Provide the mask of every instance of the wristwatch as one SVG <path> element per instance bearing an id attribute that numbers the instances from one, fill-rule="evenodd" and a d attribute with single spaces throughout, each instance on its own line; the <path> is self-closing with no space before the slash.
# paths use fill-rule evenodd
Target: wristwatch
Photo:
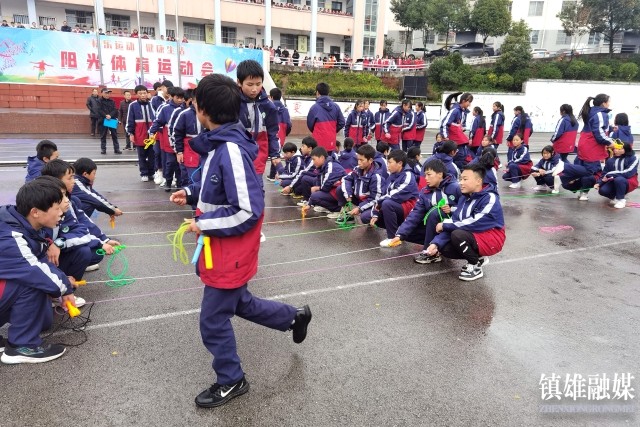
<path id="1" fill-rule="evenodd" d="M 53 242 L 55 246 L 61 249 L 65 247 L 66 243 L 64 238 L 59 238 L 55 239 L 54 242 Z"/>

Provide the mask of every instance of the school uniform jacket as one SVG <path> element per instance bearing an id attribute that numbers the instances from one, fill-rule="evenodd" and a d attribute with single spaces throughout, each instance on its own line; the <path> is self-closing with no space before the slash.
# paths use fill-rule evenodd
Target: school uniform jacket
<path id="1" fill-rule="evenodd" d="M 80 200 L 82 208 L 87 215 L 92 216 L 94 209 L 112 216 L 115 212 L 116 206 L 110 203 L 106 198 L 96 191 L 93 188 L 88 179 L 80 175 L 75 175 L 75 184 L 71 195 L 76 197 Z"/>
<path id="2" fill-rule="evenodd" d="M 413 230 L 423 225 L 425 214 L 434 206 L 436 206 L 443 199 L 447 200 L 447 205 L 451 206 L 453 212 L 457 207 L 458 201 L 462 195 L 459 184 L 456 178 L 447 173 L 437 188 L 426 186 L 419 194 L 418 199 L 416 204 L 403 223 L 401 224 L 396 233 L 401 239 L 411 234 Z"/>
<path id="3" fill-rule="evenodd" d="M 298 151 L 289 159 L 285 163 L 281 162 L 277 165 L 277 172 L 280 179 L 292 179 L 298 175 L 304 165 L 303 157 L 301 153 Z"/>
<path id="4" fill-rule="evenodd" d="M 205 269 L 205 249 L 201 251 L 196 268 L 196 272 L 204 284 L 215 288 L 228 289 L 238 288 L 246 284 L 257 271 L 257 266 L 261 227 L 264 213 L 264 197 L 260 178 L 256 172 L 253 163 L 258 154 L 258 148 L 242 124 L 237 122 L 225 124 L 213 130 L 198 135 L 190 143 L 195 152 L 200 155 L 201 179 L 185 188 L 188 204 L 197 204 L 196 223 L 204 235 L 211 237 L 213 268 Z"/>
<path id="5" fill-rule="evenodd" d="M 381 109 L 375 113 L 373 123 L 373 127 L 374 135 L 377 141 L 382 141 L 389 142 L 384 138 L 383 125 L 388 118 L 392 113 L 387 109 L 381 110 Z"/>
<path id="6" fill-rule="evenodd" d="M 402 140 L 411 141 L 415 140 L 416 134 L 416 120 L 415 113 L 412 109 L 403 114 L 403 124 L 401 138 Z"/>
<path id="7" fill-rule="evenodd" d="M 504 124 L 505 120 L 504 113 L 500 110 L 493 112 L 491 118 L 491 122 L 488 134 L 494 139 L 496 144 L 502 144 L 504 135 Z"/>
<path id="8" fill-rule="evenodd" d="M 528 164 L 532 164 L 528 148 L 525 144 L 521 144 L 518 148 L 514 148 L 508 155 L 508 164 L 512 164 L 512 163 L 520 165 Z"/>
<path id="9" fill-rule="evenodd" d="M 547 160 L 543 158 L 534 166 L 530 169 L 534 172 L 540 170 L 550 171 L 557 165 L 560 160 L 560 156 L 556 153 L 554 156 Z"/>
<path id="10" fill-rule="evenodd" d="M 634 140 L 633 135 L 632 135 L 630 126 L 618 126 L 618 130 L 616 131 L 612 131 L 611 134 L 611 138 L 614 139 L 620 139 L 622 142 L 627 143 L 633 145 Z"/>
<path id="11" fill-rule="evenodd" d="M 454 163 L 453 158 L 449 155 L 445 153 L 437 153 L 430 157 L 427 158 L 423 164 L 423 169 L 429 161 L 437 159 L 443 162 L 446 168 L 447 174 L 451 175 L 455 179 L 459 178 L 460 172 L 458 166 Z"/>
<path id="12" fill-rule="evenodd" d="M 197 168 L 200 161 L 200 156 L 191 148 L 190 141 L 202 132 L 203 129 L 196 115 L 195 107 L 193 105 L 181 111 L 177 117 L 173 126 L 172 140 L 174 141 L 174 146 L 176 153 L 183 153 L 183 163 L 186 168 Z"/>
<path id="13" fill-rule="evenodd" d="M 407 165 L 401 172 L 390 174 L 386 180 L 383 189 L 383 195 L 377 200 L 379 205 L 384 199 L 391 199 L 401 204 L 406 201 L 417 198 L 418 194 L 418 190 L 414 172 L 411 167 Z"/>
<path id="14" fill-rule="evenodd" d="M 486 133 L 486 122 L 484 116 L 475 115 L 472 125 L 469 136 L 470 142 L 470 147 L 480 147 L 483 139 Z"/>
<path id="15" fill-rule="evenodd" d="M 166 101 L 162 96 L 156 95 L 151 99 L 150 104 L 154 114 L 157 114 L 159 109 Z"/>
<path id="16" fill-rule="evenodd" d="M 445 140 L 450 140 L 455 142 L 459 145 L 466 144 L 470 141 L 464 132 L 466 124 L 466 116 L 469 110 L 463 110 L 461 106 L 457 103 L 454 103 L 441 123 L 440 132 L 443 136 Z"/>
<path id="17" fill-rule="evenodd" d="M 427 125 L 427 119 L 424 111 L 421 110 L 415 113 L 416 129 L 416 133 L 414 141 L 421 143 L 424 139 L 424 137 Z"/>
<path id="18" fill-rule="evenodd" d="M 389 175 L 387 167 L 387 163 L 386 159 L 383 154 L 377 151 L 376 152 L 374 159 L 374 163 L 375 162 L 379 165 L 381 174 L 385 180 L 389 177 Z"/>
<path id="19" fill-rule="evenodd" d="M 326 160 L 323 166 L 319 170 L 319 175 L 317 178 L 317 185 L 320 187 L 320 191 L 330 192 L 346 174 L 345 170 L 340 164 L 329 157 Z"/>
<path id="20" fill-rule="evenodd" d="M 512 120 L 511 127 L 507 140 L 509 142 L 509 146 L 512 147 L 511 141 L 512 141 L 514 136 L 519 133 L 522 126 L 522 114 L 514 115 L 514 119 Z M 532 133 L 532 123 L 528 115 L 525 117 L 524 129 L 522 133 L 524 145 L 528 145 L 529 137 Z"/>
<path id="21" fill-rule="evenodd" d="M 460 197 L 456 210 L 452 212 L 451 218 L 443 220 L 443 232 L 437 234 L 432 243 L 442 250 L 450 241 L 451 232 L 460 229 L 473 233 L 478 244 L 480 256 L 488 256 L 496 254 L 501 250 L 505 240 L 503 212 L 498 194 L 491 185 L 486 185 L 481 191 Z"/>
<path id="22" fill-rule="evenodd" d="M 358 167 L 342 179 L 341 190 L 345 199 L 352 198 L 352 203 L 357 204 L 361 212 L 373 207 L 378 199 L 382 194 L 384 179 L 380 173 L 380 168 L 374 161 L 368 171 L 364 171 Z"/>
<path id="23" fill-rule="evenodd" d="M 24 217 L 18 213 L 14 205 L 0 206 L 0 298 L 6 283 L 10 283 L 36 289 L 46 294 L 56 297 L 73 293 L 73 289 L 67 275 L 47 260 L 47 250 L 49 246 L 44 230 L 36 231 Z"/>
<path id="24" fill-rule="evenodd" d="M 133 101 L 129 106 L 126 123 L 126 130 L 129 135 L 134 135 L 134 145 L 144 147 L 144 140 L 148 138 L 149 134 L 149 130 L 155 118 L 154 110 L 149 102 Z"/>
<path id="25" fill-rule="evenodd" d="M 317 170 L 314 165 L 310 156 L 301 156 L 301 165 L 298 173 L 294 176 L 290 185 L 292 187 L 300 180 L 302 176 L 307 175 L 313 176 L 317 175 Z"/>
<path id="26" fill-rule="evenodd" d="M 74 196 L 70 196 L 70 206 L 59 225 L 53 229 L 45 229 L 46 234 L 53 240 L 60 238 L 64 239 L 64 247 L 60 249 L 68 249 L 84 245 L 87 245 L 92 248 L 97 248 L 109 241 L 109 238 L 92 222 L 81 208 L 80 200 Z"/>
<path id="27" fill-rule="evenodd" d="M 338 161 L 345 170 L 351 171 L 357 168 L 358 162 L 356 152 L 353 148 L 352 150 L 345 150 L 341 152 Z"/>
<path id="28" fill-rule="evenodd" d="M 289 112 L 286 106 L 282 102 L 278 100 L 274 100 L 273 103 L 277 110 L 278 116 L 278 123 L 279 127 L 278 134 L 279 143 L 281 147 L 285 144 L 286 140 L 286 136 L 290 134 L 292 128 L 292 124 Z"/>
<path id="29" fill-rule="evenodd" d="M 45 165 L 44 161 L 40 160 L 37 156 L 28 156 L 27 161 L 27 174 L 25 178 L 25 183 L 29 182 L 40 176 L 42 170 Z"/>
<path id="30" fill-rule="evenodd" d="M 181 106 L 170 100 L 169 102 L 162 105 L 157 111 L 156 117 L 149 131 L 149 135 L 157 134 L 156 138 L 160 143 L 161 150 L 167 153 L 174 153 L 174 151 L 169 140 L 169 122 L 174 111 Z"/>
<path id="31" fill-rule="evenodd" d="M 345 119 L 339 106 L 328 96 L 321 96 L 316 99 L 316 103 L 311 107 L 307 116 L 307 125 L 318 145 L 323 147 L 328 151 L 335 151 L 336 134 L 345 127 Z"/>
<path id="32" fill-rule="evenodd" d="M 279 124 L 279 120 L 277 108 L 269 98 L 264 88 L 263 88 L 255 100 L 252 100 L 242 93 L 239 119 L 247 131 L 253 138 L 258 147 L 258 154 L 254 162 L 255 169 L 260 176 L 265 172 L 267 158 L 280 158 L 280 141 L 278 140 Z"/>
<path id="33" fill-rule="evenodd" d="M 401 135 L 404 125 L 405 120 L 404 118 L 405 114 L 401 106 L 397 106 L 383 123 L 383 134 L 389 134 L 390 136 L 388 143 L 393 145 L 397 145 L 400 143 Z"/>
<path id="34" fill-rule="evenodd" d="M 352 138 L 357 146 L 365 143 L 369 132 L 369 117 L 363 112 L 360 113 L 353 109 L 347 117 L 344 129 L 344 136 Z"/>
<path id="35" fill-rule="evenodd" d="M 613 157 L 606 160 L 605 166 L 599 181 L 600 185 L 603 185 L 602 178 L 606 176 L 610 178 L 618 176 L 621 176 L 629 180 L 635 179 L 635 187 L 637 187 L 638 164 L 639 164 L 637 157 L 633 154 L 628 156 Z"/>
<path id="36" fill-rule="evenodd" d="M 589 120 L 585 123 L 581 132 L 578 144 L 578 157 L 585 162 L 596 162 L 605 160 L 608 156 L 607 148 L 614 140 L 606 134 L 609 128 L 608 114 L 611 110 L 601 107 L 591 107 L 589 113 Z"/>
<path id="37" fill-rule="evenodd" d="M 556 126 L 554 133 L 551 138 L 555 152 L 562 154 L 572 153 L 574 151 L 576 138 L 578 129 L 578 125 L 577 121 L 572 126 L 570 116 L 565 114 L 559 120 Z"/>

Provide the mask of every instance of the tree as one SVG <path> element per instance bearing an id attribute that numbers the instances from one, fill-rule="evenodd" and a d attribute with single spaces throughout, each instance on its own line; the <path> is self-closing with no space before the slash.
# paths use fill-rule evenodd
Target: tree
<path id="1" fill-rule="evenodd" d="M 425 25 L 424 16 L 421 11 L 423 6 L 421 0 L 391 0 L 390 10 L 394 16 L 394 20 L 403 27 L 407 29 L 407 31 L 423 29 Z M 407 48 L 409 37 L 405 37 L 405 55 Z"/>
<path id="2" fill-rule="evenodd" d="M 583 5 L 591 10 L 589 22 L 589 27 L 592 32 L 597 33 L 602 33 L 609 46 L 609 54 L 613 55 L 613 44 L 616 34 L 622 31 L 635 29 L 640 26 L 640 0 L 583 0 Z"/>
<path id="3" fill-rule="evenodd" d="M 467 29 L 470 25 L 470 12 L 467 0 L 430 0 L 419 2 L 424 22 L 423 28 L 432 29 L 439 34 L 446 34 L 445 47 L 448 45 L 448 39 L 450 31 L 455 31 Z"/>
<path id="4" fill-rule="evenodd" d="M 514 22 L 511 27 L 501 47 L 501 55 L 497 63 L 497 71 L 501 73 L 508 73 L 512 74 L 519 72 L 522 74 L 528 71 L 532 57 L 529 39 L 530 29 L 524 21 L 524 19 L 518 22 Z"/>
<path id="5" fill-rule="evenodd" d="M 396 41 L 392 38 L 385 35 L 384 38 L 383 56 L 391 56 L 393 52 L 393 46 L 395 42 Z"/>
<path id="6" fill-rule="evenodd" d="M 483 52 L 486 41 L 489 37 L 498 37 L 506 34 L 510 28 L 511 22 L 511 14 L 508 8 L 508 0 L 478 0 L 475 4 L 470 16 L 470 23 L 471 29 L 481 35 L 483 39 Z"/>
<path id="7" fill-rule="evenodd" d="M 591 9 L 578 0 L 574 2 L 566 2 L 560 13 L 556 15 L 561 21 L 565 34 L 574 40 L 574 44 L 572 48 L 576 47 L 582 37 L 590 32 Z"/>

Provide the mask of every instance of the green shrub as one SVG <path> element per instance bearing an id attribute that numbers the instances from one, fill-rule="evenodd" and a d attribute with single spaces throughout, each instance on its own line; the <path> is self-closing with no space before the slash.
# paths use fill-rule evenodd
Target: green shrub
<path id="1" fill-rule="evenodd" d="M 440 78 L 440 85 L 445 89 L 449 89 L 451 90 L 456 89 L 460 86 L 461 82 L 460 74 L 457 71 L 447 70 L 443 72 Z"/>
<path id="2" fill-rule="evenodd" d="M 446 57 L 441 59 L 437 59 L 433 61 L 428 70 L 428 75 L 432 82 L 436 83 L 440 83 L 442 74 L 446 71 L 453 71 L 454 67 L 451 63 Z"/>
<path id="3" fill-rule="evenodd" d="M 498 82 L 498 77 L 495 73 L 491 72 L 486 75 L 486 79 L 491 86 L 497 86 Z"/>
<path id="4" fill-rule="evenodd" d="M 490 85 L 486 75 L 478 74 L 474 74 L 469 82 L 470 86 L 470 88 L 481 88 L 485 86 L 489 86 Z"/>
<path id="5" fill-rule="evenodd" d="M 637 74 L 639 70 L 639 66 L 632 62 L 628 62 L 620 65 L 617 71 L 616 76 L 621 78 L 627 81 L 632 81 Z"/>
<path id="6" fill-rule="evenodd" d="M 573 60 L 567 67 L 564 73 L 564 77 L 567 79 L 577 80 L 581 79 L 585 72 L 586 67 L 586 63 L 580 60 Z"/>
<path id="7" fill-rule="evenodd" d="M 610 78 L 612 74 L 612 69 L 609 65 L 601 64 L 597 66 L 597 80 L 605 80 Z"/>
<path id="8" fill-rule="evenodd" d="M 458 52 L 454 52 L 445 59 L 455 68 L 453 69 L 457 69 L 463 66 L 463 60 L 461 54 Z"/>
<path id="9" fill-rule="evenodd" d="M 497 86 L 504 89 L 511 89 L 514 85 L 514 78 L 509 74 L 505 73 L 500 75 L 498 79 Z"/>
<path id="10" fill-rule="evenodd" d="M 536 77 L 542 79 L 554 79 L 558 80 L 563 78 L 563 74 L 561 70 L 554 64 L 546 64 L 537 70 Z"/>

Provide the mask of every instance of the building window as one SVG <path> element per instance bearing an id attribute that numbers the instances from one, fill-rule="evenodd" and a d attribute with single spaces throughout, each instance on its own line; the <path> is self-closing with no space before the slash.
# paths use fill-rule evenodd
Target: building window
<path id="1" fill-rule="evenodd" d="M 352 54 L 352 41 L 351 37 L 347 38 L 345 36 L 344 44 L 344 48 L 345 54 L 349 55 L 350 57 Z"/>
<path id="2" fill-rule="evenodd" d="M 71 10 L 65 9 L 66 20 L 69 27 L 75 27 L 75 25 L 81 25 L 93 26 L 93 13 L 84 11 L 75 10 Z"/>
<path id="3" fill-rule="evenodd" d="M 184 22 L 183 25 L 184 36 L 185 34 L 189 40 L 200 41 L 205 41 L 205 28 L 204 24 L 188 23 Z"/>
<path id="4" fill-rule="evenodd" d="M 446 35 L 447 34 L 438 34 L 437 39 L 437 43 L 440 44 L 445 44 L 447 41 L 448 45 L 455 44 L 456 34 L 455 32 L 450 32 L 449 34 L 448 41 Z"/>
<path id="5" fill-rule="evenodd" d="M 353 15 L 354 0 L 347 0 L 346 7 L 346 13 L 352 15 Z"/>
<path id="6" fill-rule="evenodd" d="M 508 10 L 511 15 L 512 12 L 513 2 L 511 1 L 509 1 L 508 4 Z"/>
<path id="7" fill-rule="evenodd" d="M 613 38 L 613 43 L 616 44 L 622 44 L 624 37 L 624 32 L 619 32 L 615 34 Z"/>
<path id="8" fill-rule="evenodd" d="M 155 38 L 155 27 L 148 27 L 142 26 L 139 31 L 139 34 L 142 35 L 146 33 L 150 38 Z"/>
<path id="9" fill-rule="evenodd" d="M 539 35 L 540 31 L 538 30 L 532 30 L 531 32 L 530 30 L 529 43 L 533 45 L 534 45 L 538 43 L 539 39 Z"/>
<path id="10" fill-rule="evenodd" d="M 365 16 L 364 31 L 373 33 L 377 32 L 377 20 L 378 0 L 366 0 L 365 7 Z"/>
<path id="11" fill-rule="evenodd" d="M 222 26 L 221 30 L 222 36 L 222 43 L 235 45 L 236 41 L 236 28 L 234 27 L 228 27 Z"/>
<path id="12" fill-rule="evenodd" d="M 570 45 L 572 41 L 572 37 L 566 34 L 563 30 L 559 30 L 557 34 L 556 44 L 561 45 Z"/>
<path id="13" fill-rule="evenodd" d="M 375 55 L 375 50 L 376 38 L 374 37 L 369 37 L 365 36 L 363 40 L 363 56 L 368 57 L 374 57 Z"/>
<path id="14" fill-rule="evenodd" d="M 167 29 L 166 28 L 166 33 L 165 37 L 168 38 L 175 38 L 175 30 Z"/>
<path id="15" fill-rule="evenodd" d="M 247 47 L 251 48 L 256 46 L 256 38 L 252 37 L 245 37 L 244 42 L 245 47 Z"/>
<path id="16" fill-rule="evenodd" d="M 343 5 L 342 2 L 332 1 L 331 4 L 331 10 L 341 12 L 342 10 Z"/>
<path id="17" fill-rule="evenodd" d="M 280 45 L 281 49 L 285 49 L 289 50 L 296 49 L 297 45 L 297 35 L 291 34 L 280 34 Z"/>
<path id="18" fill-rule="evenodd" d="M 590 33 L 589 35 L 588 44 L 591 45 L 600 45 L 601 39 L 601 34 L 599 33 Z"/>
<path id="19" fill-rule="evenodd" d="M 316 48 L 317 52 L 324 52 L 324 38 L 321 38 L 317 37 L 316 40 Z"/>
<path id="20" fill-rule="evenodd" d="M 436 36 L 435 32 L 431 31 L 428 31 L 426 34 L 426 39 L 424 40 L 424 44 L 435 44 L 436 42 Z"/>
<path id="21" fill-rule="evenodd" d="M 56 25 L 56 18 L 54 17 L 45 17 L 39 16 L 39 22 L 40 26 L 47 25 L 47 26 L 52 25 Z"/>
<path id="22" fill-rule="evenodd" d="M 399 31 L 399 43 L 403 45 L 407 44 L 411 44 L 413 39 L 412 35 L 412 31 Z"/>
<path id="23" fill-rule="evenodd" d="M 528 15 L 531 16 L 542 16 L 543 14 L 544 1 L 530 1 L 529 4 L 529 11 Z"/>
<path id="24" fill-rule="evenodd" d="M 111 31 L 116 30 L 119 28 L 128 29 L 130 25 L 130 20 L 129 16 L 110 14 L 105 14 L 106 28 L 107 31 Z"/>
<path id="25" fill-rule="evenodd" d="M 13 16 L 13 21 L 17 24 L 24 24 L 29 25 L 29 15 L 15 14 Z"/>

